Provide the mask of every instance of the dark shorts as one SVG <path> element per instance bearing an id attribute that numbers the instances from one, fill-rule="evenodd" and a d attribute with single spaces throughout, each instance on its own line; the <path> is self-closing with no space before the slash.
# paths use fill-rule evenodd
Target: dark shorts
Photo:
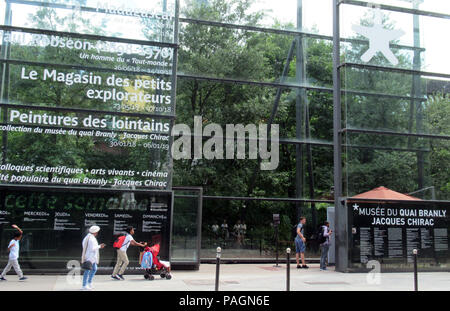
<path id="1" fill-rule="evenodd" d="M 304 244 L 303 240 L 295 238 L 297 239 L 295 239 L 296 253 L 304 253 L 306 248 L 305 243 Z"/>

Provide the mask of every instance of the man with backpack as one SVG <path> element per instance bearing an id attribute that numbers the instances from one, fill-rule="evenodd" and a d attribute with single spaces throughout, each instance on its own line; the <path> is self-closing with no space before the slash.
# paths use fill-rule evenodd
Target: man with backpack
<path id="1" fill-rule="evenodd" d="M 304 236 L 304 227 L 306 223 L 306 219 L 305 217 L 301 217 L 299 223 L 296 228 L 295 247 L 296 245 L 296 255 L 297 269 L 304 268 L 302 269 L 306 269 L 310 268 L 306 265 L 305 261 L 306 239 Z M 302 266 L 300 266 L 299 260 L 301 256 Z"/>
<path id="2" fill-rule="evenodd" d="M 112 275 L 110 276 L 114 279 L 119 280 L 124 280 L 123 274 L 128 266 L 129 262 L 127 254 L 127 250 L 130 245 L 136 246 L 143 247 L 147 246 L 147 243 L 138 243 L 133 239 L 132 235 L 134 235 L 134 228 L 129 226 L 126 230 L 126 235 L 120 236 L 114 244 L 113 247 L 117 249 L 117 261 Z"/>
<path id="3" fill-rule="evenodd" d="M 332 233 L 332 231 L 329 227 L 329 223 L 330 222 L 326 221 L 323 226 L 321 226 L 318 236 L 318 241 L 320 245 L 321 251 L 320 268 L 321 272 L 327 270 L 326 265 L 327 258 L 328 256 L 328 252 L 330 245 L 330 237 Z"/>

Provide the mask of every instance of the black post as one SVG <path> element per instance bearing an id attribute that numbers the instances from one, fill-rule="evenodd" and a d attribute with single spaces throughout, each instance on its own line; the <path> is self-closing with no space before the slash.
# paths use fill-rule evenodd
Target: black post
<path id="1" fill-rule="evenodd" d="M 221 248 L 219 247 L 217 248 L 216 261 L 216 272 L 215 287 L 215 291 L 219 291 L 219 278 L 220 266 Z"/>
<path id="2" fill-rule="evenodd" d="M 276 267 L 278 267 L 279 255 L 279 243 L 278 239 L 279 241 L 278 234 L 278 225 L 276 225 L 275 228 L 276 247 Z"/>
<path id="3" fill-rule="evenodd" d="M 275 231 L 276 249 L 276 263 L 275 267 L 278 267 L 279 255 L 279 243 L 278 228 L 280 224 L 280 214 L 273 214 L 273 223 Z"/>
<path id="4" fill-rule="evenodd" d="M 289 248 L 286 249 L 287 257 L 287 267 L 286 272 L 287 270 L 287 276 L 286 291 L 290 291 L 290 255 L 291 249 Z"/>
<path id="5" fill-rule="evenodd" d="M 418 281 L 417 264 L 417 255 L 418 253 L 417 249 L 414 249 L 413 252 L 414 270 L 414 291 L 418 291 Z"/>

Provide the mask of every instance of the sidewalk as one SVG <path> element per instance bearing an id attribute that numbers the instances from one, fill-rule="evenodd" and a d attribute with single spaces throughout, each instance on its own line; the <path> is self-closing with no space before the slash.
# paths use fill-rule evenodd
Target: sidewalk
<path id="1" fill-rule="evenodd" d="M 332 268 L 328 271 L 320 271 L 317 264 L 312 264 L 308 270 L 298 269 L 294 263 L 291 267 L 291 291 L 412 291 L 414 284 L 412 273 L 385 273 L 380 275 L 380 284 L 370 284 L 367 280 L 368 274 L 346 274 L 335 272 Z M 99 291 L 208 291 L 214 291 L 215 279 L 215 265 L 202 264 L 199 271 L 173 271 L 171 280 L 162 279 L 158 276 L 152 281 L 145 281 L 142 275 L 125 275 L 126 281 L 116 281 L 111 279 L 109 275 L 97 275 L 94 280 L 94 290 Z M 276 268 L 271 264 L 243 264 L 227 265 L 223 264 L 220 270 L 220 291 L 286 291 L 286 268 L 283 264 Z M 79 291 L 81 287 L 81 276 L 69 277 L 63 275 L 55 276 L 48 275 L 44 276 L 32 275 L 24 282 L 19 282 L 16 274 L 8 274 L 6 282 L 0 282 L 0 291 Z M 428 291 L 450 291 L 450 273 L 419 273 L 419 290 Z"/>

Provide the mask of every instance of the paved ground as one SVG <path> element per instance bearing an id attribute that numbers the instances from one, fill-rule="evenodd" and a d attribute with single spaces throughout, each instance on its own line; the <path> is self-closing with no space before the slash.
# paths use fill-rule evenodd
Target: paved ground
<path id="1" fill-rule="evenodd" d="M 309 270 L 296 270 L 294 263 L 291 267 L 291 291 L 313 291 L 317 290 L 336 291 L 354 290 L 359 291 L 413 291 L 413 273 L 385 273 L 380 275 L 379 284 L 373 284 L 378 280 L 367 274 L 345 274 L 336 272 L 332 270 L 319 272 L 318 265 L 311 264 Z M 127 290 L 132 291 L 210 291 L 214 290 L 215 280 L 215 265 L 202 264 L 199 271 L 173 271 L 173 278 L 169 280 L 161 279 L 158 275 L 154 281 L 147 281 L 140 275 L 127 275 L 125 281 L 115 281 L 106 275 L 97 275 L 94 280 L 94 290 L 107 291 Z M 286 287 L 286 270 L 285 265 L 275 269 L 272 264 L 232 264 L 230 265 L 221 265 L 220 278 L 220 290 L 227 291 L 284 291 Z M 54 276 L 30 276 L 26 282 L 19 282 L 16 275 L 12 274 L 7 276 L 8 281 L 0 283 L 0 291 L 72 291 L 79 290 L 81 286 L 80 277 Z M 450 290 L 450 273 L 419 273 L 419 290 L 424 290 L 446 291 Z"/>

